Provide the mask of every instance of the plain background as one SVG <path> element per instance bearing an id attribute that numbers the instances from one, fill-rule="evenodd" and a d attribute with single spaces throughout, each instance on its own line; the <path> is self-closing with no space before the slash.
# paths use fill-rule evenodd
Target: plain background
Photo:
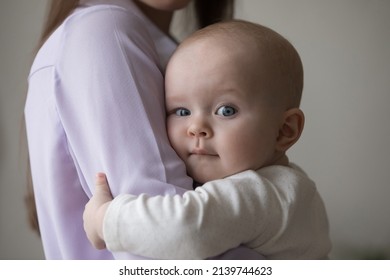
<path id="1" fill-rule="evenodd" d="M 331 229 L 331 235 L 334 245 L 331 257 L 337 259 L 350 259 L 390 257 L 390 171 L 389 164 L 390 152 L 388 146 L 390 142 L 390 19 L 390 0 L 293 0 L 237 0 L 236 18 L 246 19 L 269 26 L 283 35 L 295 45 L 302 58 L 305 70 L 305 84 L 302 107 L 306 115 L 306 126 L 301 139 L 290 152 L 290 158 L 303 167 L 315 181 L 327 207 Z M 40 239 L 27 226 L 23 197 L 25 186 L 25 160 L 20 143 L 20 135 L 25 94 L 27 87 L 27 76 L 33 57 L 35 47 L 41 30 L 46 9 L 47 0 L 0 0 L 0 170 L 0 259 L 44 259 Z M 176 24 L 176 33 L 180 29 Z"/>

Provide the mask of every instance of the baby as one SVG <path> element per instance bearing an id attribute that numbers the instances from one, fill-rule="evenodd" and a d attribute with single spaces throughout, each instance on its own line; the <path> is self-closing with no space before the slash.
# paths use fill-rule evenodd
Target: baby
<path id="1" fill-rule="evenodd" d="M 118 251 L 125 250 L 142 256 L 160 259 L 203 259 L 215 256 L 229 249 L 244 245 L 257 251 L 268 259 L 326 259 L 331 248 L 326 210 L 314 183 L 299 167 L 289 162 L 286 152 L 300 137 L 304 124 L 304 114 L 299 108 L 303 84 L 303 72 L 301 60 L 296 50 L 285 38 L 267 27 L 243 21 L 232 21 L 212 25 L 193 34 L 180 45 L 169 62 L 166 75 L 167 130 L 172 146 L 185 163 L 189 175 L 201 186 L 180 196 L 121 195 L 112 200 L 104 175 L 99 173 L 95 194 L 87 205 L 84 215 L 84 225 L 89 239 L 95 247 Z"/>

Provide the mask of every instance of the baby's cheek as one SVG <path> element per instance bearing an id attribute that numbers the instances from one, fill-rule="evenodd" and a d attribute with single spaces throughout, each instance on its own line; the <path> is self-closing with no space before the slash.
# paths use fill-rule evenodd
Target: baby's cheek
<path id="1" fill-rule="evenodd" d="M 261 143 L 257 142 L 252 138 L 247 138 L 236 142 L 236 146 L 233 150 L 234 150 L 234 154 L 232 154 L 234 158 L 234 168 L 240 171 L 251 169 L 257 169 L 263 160 L 263 154 L 260 149 Z"/>

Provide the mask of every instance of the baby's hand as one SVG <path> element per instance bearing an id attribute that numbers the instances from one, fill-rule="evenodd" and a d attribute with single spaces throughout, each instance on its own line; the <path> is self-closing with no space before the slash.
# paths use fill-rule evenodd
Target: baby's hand
<path id="1" fill-rule="evenodd" d="M 106 246 L 104 241 L 103 230 L 103 223 L 105 214 L 108 207 L 112 200 L 113 199 L 104 173 L 98 173 L 96 177 L 95 190 L 94 194 L 86 205 L 83 215 L 84 225 L 84 229 L 89 240 L 93 246 L 97 249 L 104 249 Z"/>

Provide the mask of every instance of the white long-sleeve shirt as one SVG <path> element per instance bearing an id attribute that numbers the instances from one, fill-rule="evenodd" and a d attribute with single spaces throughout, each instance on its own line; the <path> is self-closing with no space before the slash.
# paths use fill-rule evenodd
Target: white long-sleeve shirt
<path id="1" fill-rule="evenodd" d="M 242 244 L 254 249 L 268 259 L 326 259 L 331 247 L 326 210 L 314 183 L 295 164 L 290 167 L 280 166 L 271 166 L 255 171 L 246 171 L 221 180 L 216 180 L 205 184 L 194 191 L 186 192 L 183 196 L 173 195 L 151 197 L 146 194 L 140 196 L 122 195 L 116 197 L 108 208 L 104 221 L 104 237 L 108 248 L 113 251 L 127 250 L 133 253 L 160 259 L 201 259 L 213 256 Z M 143 246 L 146 242 L 150 246 Z"/>

